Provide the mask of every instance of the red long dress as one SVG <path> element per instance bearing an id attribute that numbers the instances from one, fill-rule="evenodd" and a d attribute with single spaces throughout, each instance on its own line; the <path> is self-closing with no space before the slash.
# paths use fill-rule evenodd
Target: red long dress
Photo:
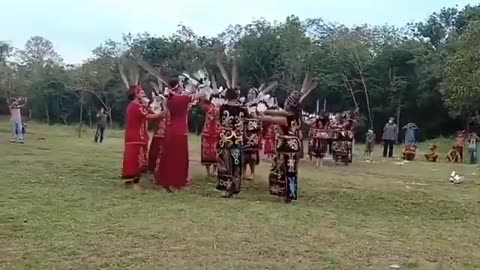
<path id="1" fill-rule="evenodd" d="M 190 96 L 177 95 L 173 95 L 168 98 L 167 103 L 170 115 L 170 120 L 167 127 L 163 147 L 163 152 L 160 157 L 160 161 L 158 169 L 155 173 L 155 183 L 163 187 L 168 190 L 172 188 L 179 189 L 186 186 L 188 182 L 188 170 L 189 166 L 188 147 L 188 126 L 187 121 L 189 104 L 192 100 Z"/>
<path id="2" fill-rule="evenodd" d="M 157 122 L 157 126 L 156 128 L 150 145 L 148 163 L 148 171 L 152 173 L 155 172 L 160 157 L 162 152 L 162 148 L 165 136 L 166 128 L 168 119 L 168 115 L 166 118 L 160 118 Z"/>
<path id="3" fill-rule="evenodd" d="M 123 164 L 122 175 L 124 182 L 138 181 L 145 169 L 147 164 L 147 158 L 145 150 L 148 143 L 148 139 L 145 135 L 146 127 L 145 128 L 147 111 L 138 101 L 131 101 L 127 107 L 126 115 L 125 144 Z"/>
<path id="4" fill-rule="evenodd" d="M 218 109 L 212 104 L 206 104 L 201 107 L 205 112 L 205 121 L 204 126 L 202 131 L 201 142 L 201 165 L 211 165 L 217 163 L 217 147 L 219 136 L 219 130 Z"/>

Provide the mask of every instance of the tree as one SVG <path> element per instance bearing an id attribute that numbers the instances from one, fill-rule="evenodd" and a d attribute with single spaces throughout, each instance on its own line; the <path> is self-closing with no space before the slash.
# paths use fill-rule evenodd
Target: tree
<path id="1" fill-rule="evenodd" d="M 467 120 L 474 115 L 478 115 L 480 111 L 480 23 L 472 21 L 468 26 L 466 30 L 459 38 L 456 43 L 456 52 L 448 57 L 444 70 L 445 77 L 445 81 L 442 89 L 446 104 L 450 107 L 455 114 L 464 116 Z"/>

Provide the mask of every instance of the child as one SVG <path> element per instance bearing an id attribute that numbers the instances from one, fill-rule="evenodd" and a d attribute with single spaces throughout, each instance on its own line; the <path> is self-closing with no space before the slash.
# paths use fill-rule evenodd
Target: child
<path id="1" fill-rule="evenodd" d="M 427 161 L 432 162 L 436 162 L 438 159 L 438 154 L 436 152 L 437 147 L 434 143 L 434 145 L 430 145 L 428 149 L 429 149 L 429 153 L 425 154 L 425 157 Z"/>
<path id="2" fill-rule="evenodd" d="M 403 159 L 410 161 L 414 160 L 416 153 L 416 148 L 418 148 L 414 145 L 405 145 L 405 147 L 403 151 Z"/>
<path id="3" fill-rule="evenodd" d="M 366 134 L 366 140 L 365 138 L 366 146 L 364 153 L 365 156 L 370 156 L 373 151 L 373 149 L 375 142 L 375 134 L 372 129 L 369 129 Z"/>

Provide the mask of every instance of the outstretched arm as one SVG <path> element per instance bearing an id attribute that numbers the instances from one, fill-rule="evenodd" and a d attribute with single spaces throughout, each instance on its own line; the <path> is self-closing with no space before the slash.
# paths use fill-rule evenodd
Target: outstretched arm
<path id="1" fill-rule="evenodd" d="M 263 115 L 265 116 L 260 116 L 259 119 L 264 122 L 276 124 L 286 126 L 288 125 L 286 117 L 280 116 L 273 116 Z"/>
<path id="2" fill-rule="evenodd" d="M 168 112 L 164 111 L 157 113 L 150 113 L 146 115 L 146 119 L 151 120 L 157 119 L 164 118 L 167 116 Z"/>
<path id="3" fill-rule="evenodd" d="M 280 116 L 284 117 L 288 116 L 289 113 L 285 111 L 279 110 L 267 110 L 262 114 L 272 116 Z"/>

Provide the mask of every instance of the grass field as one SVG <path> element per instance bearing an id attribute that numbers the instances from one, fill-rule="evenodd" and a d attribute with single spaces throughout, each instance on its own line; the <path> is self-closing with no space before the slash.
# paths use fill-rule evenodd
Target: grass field
<path id="1" fill-rule="evenodd" d="M 143 181 L 148 187 L 144 192 L 134 192 L 123 188 L 120 173 L 123 149 L 121 132 L 107 130 L 106 143 L 92 144 L 92 131 L 88 130 L 81 140 L 77 138 L 75 128 L 30 124 L 26 145 L 11 144 L 9 122 L 0 122 L 0 267 L 4 269 L 296 269 L 389 269 L 390 265 L 397 264 L 403 269 L 480 269 L 480 168 L 472 165 L 424 162 L 419 154 L 417 161 L 400 165 L 394 160 L 384 160 L 379 157 L 380 146 L 375 147 L 374 163 L 366 163 L 359 149 L 352 165 L 335 167 L 327 161 L 325 168 L 317 169 L 305 160 L 301 162 L 299 201 L 291 205 L 285 205 L 268 194 L 266 177 L 269 163 L 263 162 L 254 181 L 247 182 L 239 198 L 230 200 L 224 199 L 214 189 L 214 179 L 207 179 L 199 162 L 199 138 L 191 136 L 191 162 L 193 185 L 183 192 L 168 194 L 148 184 L 150 176 Z M 452 169 L 466 174 L 466 182 L 455 186 L 447 180 Z"/>

